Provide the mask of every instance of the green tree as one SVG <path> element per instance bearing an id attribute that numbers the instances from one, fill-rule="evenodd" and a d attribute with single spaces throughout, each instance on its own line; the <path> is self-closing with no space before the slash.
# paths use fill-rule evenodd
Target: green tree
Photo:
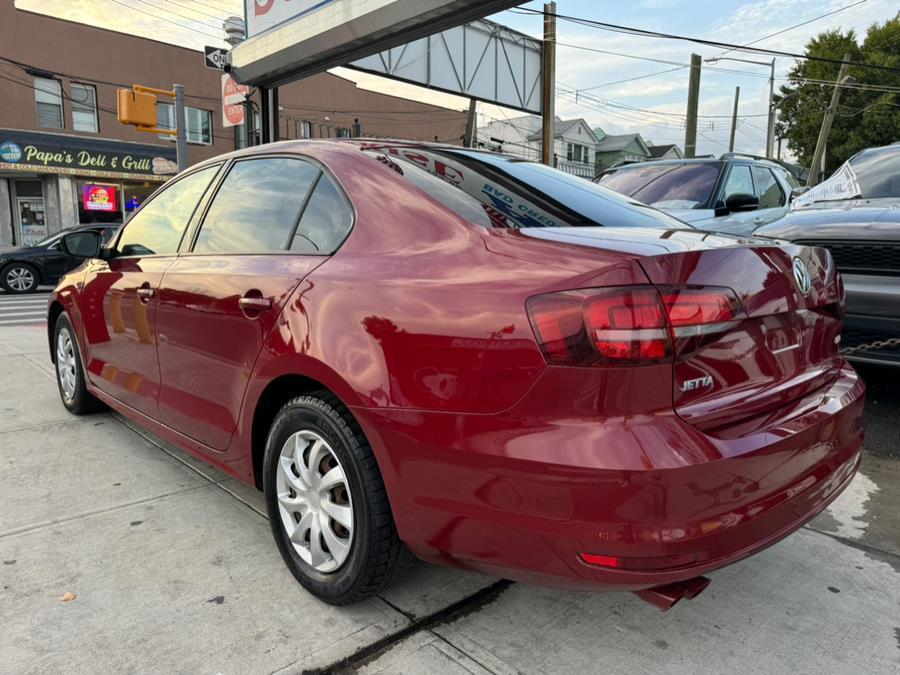
<path id="1" fill-rule="evenodd" d="M 900 14 L 880 25 L 876 23 L 869 27 L 864 41 L 859 45 L 855 31 L 827 31 L 812 39 L 806 46 L 806 55 L 840 60 L 848 53 L 851 62 L 872 64 L 897 68 L 897 72 L 850 66 L 848 73 L 859 83 L 853 88 L 844 88 L 827 143 L 826 160 L 826 174 L 830 174 L 852 155 L 865 148 L 884 145 L 900 141 L 900 93 L 866 88 L 871 86 L 900 88 Z M 790 70 L 788 82 L 780 88 L 775 100 L 779 115 L 776 131 L 779 136 L 786 139 L 788 147 L 806 167 L 811 161 L 824 114 L 829 104 L 840 65 L 815 61 L 801 60 Z"/>

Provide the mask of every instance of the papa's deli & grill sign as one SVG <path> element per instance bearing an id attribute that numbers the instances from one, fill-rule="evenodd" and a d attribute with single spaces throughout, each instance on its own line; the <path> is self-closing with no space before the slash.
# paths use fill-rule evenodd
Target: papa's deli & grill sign
<path id="1" fill-rule="evenodd" d="M 161 146 L 121 142 L 56 134 L 0 129 L 0 170 L 7 170 L 78 175 L 113 178 L 131 178 L 162 181 L 177 173 L 174 149 Z"/>

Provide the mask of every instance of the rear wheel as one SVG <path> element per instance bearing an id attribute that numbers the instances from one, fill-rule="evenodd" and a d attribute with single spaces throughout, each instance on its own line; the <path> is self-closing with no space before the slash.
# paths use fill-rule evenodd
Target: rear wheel
<path id="1" fill-rule="evenodd" d="M 35 268 L 30 265 L 23 263 L 12 263 L 3 269 L 0 279 L 0 284 L 7 292 L 19 294 L 32 292 L 36 290 L 39 282 L 39 276 Z"/>
<path id="2" fill-rule="evenodd" d="M 383 482 L 370 446 L 349 411 L 329 392 L 318 392 L 290 400 L 278 413 L 268 436 L 263 470 L 266 500 L 271 529 L 281 554 L 292 573 L 307 590 L 329 604 L 344 605 L 360 601 L 382 590 L 409 569 L 413 559 L 397 535 Z"/>
<path id="3" fill-rule="evenodd" d="M 58 387 L 63 405 L 71 412 L 78 415 L 93 413 L 105 409 L 105 405 L 87 390 L 85 376 L 74 331 L 67 315 L 63 312 L 57 319 L 54 332 L 54 339 L 55 361 Z"/>

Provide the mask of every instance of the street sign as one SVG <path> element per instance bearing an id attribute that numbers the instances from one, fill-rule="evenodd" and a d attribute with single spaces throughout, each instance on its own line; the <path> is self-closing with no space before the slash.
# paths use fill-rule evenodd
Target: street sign
<path id="1" fill-rule="evenodd" d="M 237 84 L 229 74 L 223 73 L 221 82 L 222 96 L 223 127 L 233 127 L 244 123 L 244 102 L 251 91 L 249 86 Z"/>
<path id="2" fill-rule="evenodd" d="M 222 70 L 226 64 L 226 58 L 229 50 L 210 46 L 204 46 L 205 58 L 205 67 L 213 69 Z"/>

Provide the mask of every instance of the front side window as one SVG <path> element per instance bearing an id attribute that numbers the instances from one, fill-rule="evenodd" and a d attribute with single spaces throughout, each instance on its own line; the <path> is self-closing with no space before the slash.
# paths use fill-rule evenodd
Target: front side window
<path id="1" fill-rule="evenodd" d="M 212 115 L 210 111 L 191 107 L 185 108 L 187 142 L 193 144 L 212 145 Z M 174 104 L 157 102 L 157 126 L 162 129 L 176 129 L 175 109 Z M 161 133 L 160 138 L 174 141 L 176 136 Z"/>
<path id="2" fill-rule="evenodd" d="M 723 201 L 736 194 L 754 195 L 754 190 L 751 175 L 750 167 L 746 165 L 734 165 L 731 169 L 725 185 L 722 197 Z"/>
<path id="3" fill-rule="evenodd" d="M 51 128 L 64 128 L 61 88 L 60 81 L 53 79 L 35 77 L 34 82 L 34 88 L 38 122 L 38 127 Z"/>
<path id="4" fill-rule="evenodd" d="M 91 85 L 72 82 L 71 87 L 72 125 L 74 130 L 97 133 L 99 130 L 97 105 L 96 88 Z"/>
<path id="5" fill-rule="evenodd" d="M 785 205 L 785 196 L 771 170 L 765 167 L 753 166 L 753 174 L 759 202 L 759 209 L 776 208 Z"/>
<path id="6" fill-rule="evenodd" d="M 239 161 L 234 164 L 217 191 L 204 219 L 193 249 L 194 253 L 264 253 L 284 250 L 310 189 L 320 172 L 316 166 L 304 160 L 289 158 L 265 158 Z"/>
<path id="7" fill-rule="evenodd" d="M 199 202 L 219 169 L 219 165 L 213 165 L 190 174 L 169 185 L 143 206 L 129 221 L 125 226 L 117 246 L 120 255 L 125 256 L 171 255 L 177 252 L 183 234 Z"/>
<path id="8" fill-rule="evenodd" d="M 715 163 L 666 164 L 648 163 L 623 169 L 604 175 L 599 182 L 603 186 L 658 208 L 686 209 L 701 208 L 709 201 L 715 187 L 720 171 L 720 165 Z"/>

